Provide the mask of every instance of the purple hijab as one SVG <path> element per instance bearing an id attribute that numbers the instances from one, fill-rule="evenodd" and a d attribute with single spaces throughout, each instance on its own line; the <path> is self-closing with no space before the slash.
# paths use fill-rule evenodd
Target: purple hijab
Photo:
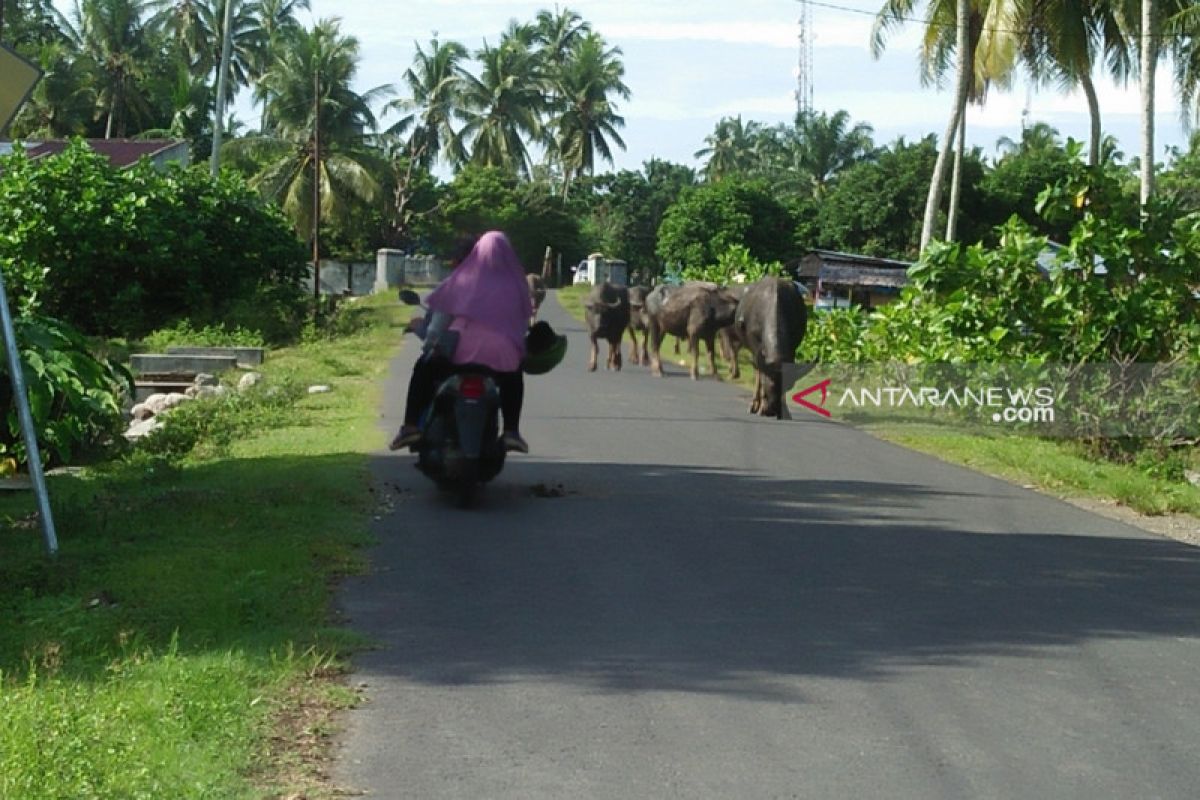
<path id="1" fill-rule="evenodd" d="M 481 236 L 470 253 L 427 298 L 427 308 L 479 323 L 507 338 L 522 351 L 533 308 L 525 272 L 510 242 L 502 232 L 490 231 Z"/>

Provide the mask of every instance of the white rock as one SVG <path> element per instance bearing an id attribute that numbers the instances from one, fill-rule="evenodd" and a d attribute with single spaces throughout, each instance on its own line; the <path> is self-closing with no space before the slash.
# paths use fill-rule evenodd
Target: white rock
<path id="1" fill-rule="evenodd" d="M 151 417 L 146 419 L 135 422 L 128 428 L 124 435 L 127 440 L 133 441 L 145 437 L 163 424 L 157 419 Z"/>
<path id="2" fill-rule="evenodd" d="M 224 394 L 223 387 L 207 385 L 191 387 L 189 391 L 195 399 L 203 399 L 222 396 Z"/>
<path id="3" fill-rule="evenodd" d="M 203 386 L 216 386 L 220 384 L 219 379 L 213 375 L 206 373 L 198 373 L 195 377 L 193 383 L 196 387 Z"/>
<path id="4" fill-rule="evenodd" d="M 308 387 L 307 392 L 310 394 L 314 394 L 327 393 L 331 391 L 331 387 L 327 385 L 315 385 Z"/>
<path id="5" fill-rule="evenodd" d="M 1200 487 L 1200 471 L 1184 470 L 1184 476 L 1188 482 L 1195 486 Z"/>
<path id="6" fill-rule="evenodd" d="M 133 419 L 138 421 L 147 419 L 153 416 L 153 413 L 144 402 L 134 405 L 130 412 Z"/>
<path id="7" fill-rule="evenodd" d="M 245 390 L 249 388 L 257 385 L 262 382 L 263 378 L 262 374 L 257 372 L 249 372 L 242 376 L 238 383 L 237 387 L 239 391 Z"/>
<path id="8" fill-rule="evenodd" d="M 168 410 L 193 399 L 184 393 L 169 393 L 163 403 L 164 410 Z"/>
<path id="9" fill-rule="evenodd" d="M 167 399 L 167 395 L 162 393 L 153 393 L 142 402 L 145 409 L 149 411 L 150 415 L 155 416 L 162 413 L 166 408 L 165 404 Z"/>
<path id="10" fill-rule="evenodd" d="M 198 394 L 199 386 L 194 384 L 185 390 L 184 394 L 191 398 L 196 398 Z"/>

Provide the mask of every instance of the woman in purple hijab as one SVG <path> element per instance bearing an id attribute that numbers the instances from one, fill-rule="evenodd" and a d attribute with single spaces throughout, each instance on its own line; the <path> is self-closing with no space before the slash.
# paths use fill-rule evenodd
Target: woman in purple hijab
<path id="1" fill-rule="evenodd" d="M 495 373 L 500 392 L 505 447 L 527 453 L 529 448 L 518 432 L 524 389 L 521 364 L 525 354 L 525 337 L 532 312 L 532 302 L 523 268 L 510 242 L 501 231 L 489 231 L 477 240 L 470 252 L 427 298 L 430 315 L 413 325 L 413 329 L 426 338 L 428 350 L 440 340 L 456 340 L 449 358 L 420 358 L 410 381 L 403 426 L 390 445 L 393 450 L 416 444 L 420 438 L 418 416 L 431 401 L 438 381 L 459 365 L 475 364 L 485 366 Z M 439 329 L 451 331 L 449 337 Z"/>

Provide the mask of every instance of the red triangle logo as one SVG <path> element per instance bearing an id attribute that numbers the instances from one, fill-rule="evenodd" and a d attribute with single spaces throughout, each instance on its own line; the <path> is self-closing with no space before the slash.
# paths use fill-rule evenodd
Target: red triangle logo
<path id="1" fill-rule="evenodd" d="M 832 379 L 826 379 L 803 390 L 793 395 L 792 396 L 792 401 L 826 417 L 832 417 L 831 412 L 824 408 L 828 395 L 828 388 Z M 821 396 L 819 404 L 815 404 L 804 398 L 808 395 L 820 390 Z"/>

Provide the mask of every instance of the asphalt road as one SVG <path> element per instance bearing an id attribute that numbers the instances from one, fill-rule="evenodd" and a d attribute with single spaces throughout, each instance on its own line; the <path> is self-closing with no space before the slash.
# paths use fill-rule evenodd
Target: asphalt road
<path id="1" fill-rule="evenodd" d="M 350 715 L 334 777 L 338 784 L 384 798 L 1197 798 L 1200 787 L 1200 549 L 1140 532 L 1011 485 L 905 450 L 801 410 L 790 423 L 749 417 L 745 391 L 707 379 L 692 383 L 680 366 L 657 380 L 643 367 L 588 374 L 583 329 L 548 298 L 545 316 L 572 336 L 567 361 L 550 375 L 528 378 L 524 431 L 533 452 L 513 457 L 473 512 L 452 508 L 410 464 L 414 456 L 381 452 L 374 465 L 380 491 L 395 505 L 379 522 L 373 573 L 347 583 L 341 601 L 350 623 L 379 643 L 354 659 L 367 701 Z M 393 366 L 380 444 L 396 429 L 414 348 L 408 346 Z M 565 490 L 562 497 L 538 497 L 537 484 Z"/>

